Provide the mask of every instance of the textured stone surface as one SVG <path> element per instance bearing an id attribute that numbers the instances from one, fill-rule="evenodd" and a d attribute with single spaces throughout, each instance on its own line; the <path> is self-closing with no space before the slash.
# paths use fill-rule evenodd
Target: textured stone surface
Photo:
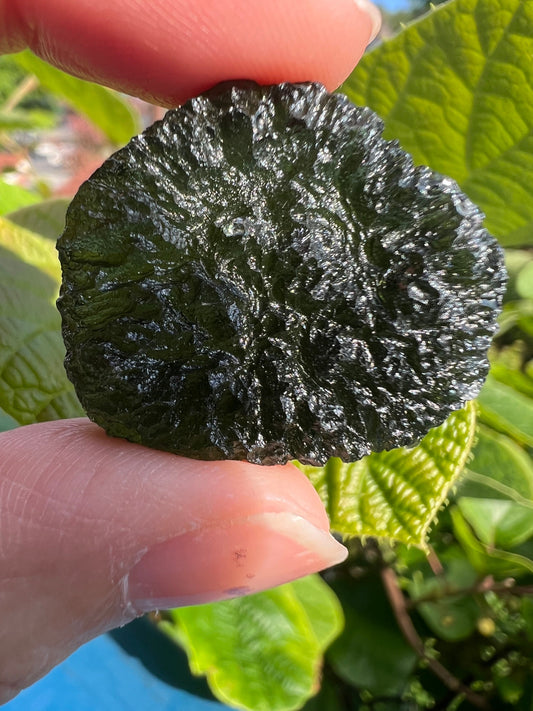
<path id="1" fill-rule="evenodd" d="M 382 122 L 369 110 L 355 107 L 342 95 L 330 95 L 317 84 L 264 87 L 244 83 L 221 87 L 174 110 L 110 158 L 79 190 L 68 212 L 66 228 L 58 243 L 64 278 L 59 303 L 67 352 L 66 369 L 89 416 L 113 435 L 199 459 L 235 458 L 270 464 L 294 459 L 321 465 L 332 455 L 351 462 L 370 452 L 416 443 L 429 430 L 477 394 L 488 371 L 486 352 L 495 329 L 505 283 L 501 249 L 482 226 L 482 215 L 451 180 L 419 167 L 395 143 L 382 140 Z"/>

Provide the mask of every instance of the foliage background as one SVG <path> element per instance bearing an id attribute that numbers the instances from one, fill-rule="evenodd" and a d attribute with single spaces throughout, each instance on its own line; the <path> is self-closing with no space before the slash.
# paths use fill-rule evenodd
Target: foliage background
<path id="1" fill-rule="evenodd" d="M 345 538 L 351 554 L 346 563 L 324 573 L 250 598 L 168 612 L 152 619 L 160 631 L 187 651 L 192 673 L 206 676 L 213 694 L 231 706 L 256 711 L 285 709 L 387 711 L 425 709 L 533 709 L 533 200 L 533 8 L 530 0 L 453 0 L 391 38 L 393 30 L 429 4 L 420 1 L 406 14 L 387 17 L 385 41 L 377 42 L 342 88 L 357 103 L 370 105 L 384 118 L 387 138 L 398 139 L 416 160 L 453 177 L 487 214 L 487 225 L 506 249 L 509 283 L 499 331 L 491 349 L 491 374 L 477 401 L 431 432 L 418 448 L 374 455 L 349 466 L 332 459 L 324 469 L 304 467 L 325 502 L 334 529 Z M 60 73 L 29 53 L 0 58 L 0 268 L 0 428 L 83 414 L 62 367 L 63 351 L 55 302 L 60 276 L 53 242 L 61 231 L 68 197 L 104 158 L 162 111 Z"/>

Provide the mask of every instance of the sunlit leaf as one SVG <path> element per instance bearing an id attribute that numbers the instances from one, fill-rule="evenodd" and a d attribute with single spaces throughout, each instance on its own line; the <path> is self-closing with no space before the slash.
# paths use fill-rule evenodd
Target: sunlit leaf
<path id="1" fill-rule="evenodd" d="M 324 468 L 299 465 L 313 483 L 328 511 L 332 529 L 344 535 L 385 537 L 420 546 L 424 546 L 427 531 L 453 484 L 463 468 L 472 446 L 475 426 L 475 406 L 469 403 L 463 410 L 453 413 L 442 426 L 432 429 L 417 447 L 410 449 L 402 448 L 370 455 L 353 464 L 344 464 L 338 459 L 331 459 Z"/>
<path id="2" fill-rule="evenodd" d="M 19 66 L 37 77 L 41 85 L 53 94 L 68 102 L 73 108 L 83 114 L 99 128 L 114 143 L 118 145 L 124 144 L 139 131 L 138 119 L 129 105 L 119 94 L 99 85 L 73 77 L 53 67 L 26 50 L 18 54 L 12 56 Z"/>
<path id="3" fill-rule="evenodd" d="M 37 204 L 21 208 L 6 215 L 7 219 L 16 224 L 40 235 L 56 241 L 58 237 L 63 231 L 65 223 L 65 214 L 70 200 L 63 198 L 57 198 L 55 199 L 45 200 Z"/>
<path id="4" fill-rule="evenodd" d="M 55 304 L 59 286 L 60 270 L 53 243 L 0 218 L 0 408 L 19 424 L 79 415 L 83 413 L 63 367 L 64 349 L 60 331 L 60 320 Z"/>
<path id="5" fill-rule="evenodd" d="M 326 648 L 342 629 L 342 613 L 337 599 L 329 587 L 317 576 L 311 576 L 286 585 L 252 596 L 201 606 L 177 609 L 170 612 L 170 620 L 161 623 L 161 627 L 187 651 L 193 673 L 206 676 L 211 689 L 219 699 L 235 708 L 253 711 L 280 711 L 300 708 L 306 700 L 318 690 L 322 656 Z"/>
<path id="6" fill-rule="evenodd" d="M 41 199 L 39 195 L 18 186 L 9 184 L 0 179 L 0 215 L 5 215 L 24 206 L 30 205 L 39 202 Z"/>
<path id="7" fill-rule="evenodd" d="M 487 215 L 487 228 L 506 245 L 533 244 L 533 78 L 533 2 L 529 0 L 456 0 L 442 6 L 409 27 L 393 40 L 385 42 L 366 55 L 342 88 L 355 103 L 369 106 L 385 119 L 387 138 L 398 138 L 405 149 L 412 153 L 416 161 L 454 178 Z"/>
<path id="8" fill-rule="evenodd" d="M 533 299 L 533 258 L 520 272 L 517 277 L 516 288 L 521 298 Z"/>

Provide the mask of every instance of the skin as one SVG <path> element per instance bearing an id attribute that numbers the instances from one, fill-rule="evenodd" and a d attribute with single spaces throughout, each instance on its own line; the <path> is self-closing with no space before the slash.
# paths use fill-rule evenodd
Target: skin
<path id="1" fill-rule="evenodd" d="M 262 467 L 240 462 L 198 462 L 113 439 L 85 419 L 30 425 L 0 435 L 0 703 L 6 702 L 88 640 L 149 610 L 223 599 L 262 590 L 343 561 L 346 551 L 328 534 L 328 519 L 318 496 L 306 478 L 294 466 Z M 374 7 L 352 0 L 270 0 L 264 3 L 234 0 L 113 0 L 0 0 L 0 52 L 16 52 L 28 46 L 44 59 L 73 74 L 172 107 L 222 80 L 245 77 L 264 82 L 319 80 L 332 90 L 348 75 L 379 27 L 379 17 Z"/>

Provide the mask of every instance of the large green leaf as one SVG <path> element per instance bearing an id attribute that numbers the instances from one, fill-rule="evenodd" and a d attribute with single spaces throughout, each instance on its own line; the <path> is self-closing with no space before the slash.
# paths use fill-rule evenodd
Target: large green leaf
<path id="1" fill-rule="evenodd" d="M 487 424 L 528 446 L 533 446 L 533 399 L 498 381 L 490 375 L 477 398 L 480 409 L 480 418 Z"/>
<path id="2" fill-rule="evenodd" d="M 117 93 L 96 84 L 73 77 L 53 67 L 26 50 L 21 53 L 12 56 L 19 66 L 36 76 L 41 84 L 53 94 L 62 98 L 78 111 L 82 113 L 106 134 L 112 142 L 119 145 L 126 143 L 134 134 L 138 133 L 139 127 L 136 115 L 126 101 Z"/>
<path id="3" fill-rule="evenodd" d="M 480 425 L 477 432 L 477 441 L 473 450 L 473 458 L 468 464 L 458 490 L 457 498 L 464 496 L 499 499 L 507 499 L 522 503 L 533 502 L 533 461 L 524 450 L 510 438 L 486 427 Z"/>
<path id="4" fill-rule="evenodd" d="M 25 206 L 39 202 L 41 199 L 38 194 L 29 191 L 16 185 L 9 184 L 0 179 L 0 215 L 4 215 Z"/>
<path id="5" fill-rule="evenodd" d="M 12 259 L 17 259 L 30 267 L 34 267 L 52 279 L 45 281 L 48 289 L 44 289 L 44 282 L 36 287 L 33 291 L 39 290 L 43 293 L 49 292 L 49 302 L 54 303 L 58 292 L 61 279 L 61 270 L 55 247 L 49 240 L 45 240 L 41 236 L 19 227 L 6 218 L 0 218 L 0 247 L 9 252 Z M 10 276 L 1 278 L 0 284 L 9 288 Z M 17 274 L 13 273 L 11 278 L 15 284 L 18 280 Z M 5 301 L 0 301 L 0 307 L 4 306 Z"/>
<path id="6" fill-rule="evenodd" d="M 28 424 L 38 421 L 83 415 L 82 411 L 63 367 L 64 349 L 60 332 L 60 318 L 54 304 L 57 296 L 60 276 L 59 266 L 53 243 L 0 218 L 0 408 L 19 424 Z"/>
<path id="7" fill-rule="evenodd" d="M 497 547 L 508 549 L 518 546 L 533 536 L 533 501 L 527 505 L 508 500 L 487 499 L 468 497 L 461 497 L 457 504 L 463 516 L 470 525 L 482 543 L 491 548 Z"/>
<path id="8" fill-rule="evenodd" d="M 472 528 L 457 506 L 453 506 L 450 511 L 455 536 L 463 548 L 474 568 L 484 575 L 492 575 L 499 578 L 517 577 L 533 573 L 533 559 L 518 552 L 510 551 L 485 545 L 475 534 Z"/>
<path id="9" fill-rule="evenodd" d="M 6 217 L 12 222 L 33 232 L 53 240 L 55 242 L 64 229 L 66 211 L 70 200 L 63 198 L 55 198 L 21 208 L 7 214 Z"/>
<path id="10" fill-rule="evenodd" d="M 404 448 L 373 454 L 351 464 L 343 464 L 339 459 L 333 458 L 322 468 L 299 465 L 312 481 L 327 509 L 332 528 L 343 535 L 372 536 L 384 537 L 424 547 L 427 530 L 447 496 L 450 488 L 464 467 L 472 445 L 475 427 L 475 406 L 471 403 L 462 410 L 454 413 L 440 426 L 431 430 L 417 447 L 410 449 Z"/>
<path id="11" fill-rule="evenodd" d="M 310 576 L 289 584 L 252 596 L 202 606 L 177 609 L 170 612 L 170 620 L 161 623 L 161 627 L 187 651 L 193 673 L 206 676 L 211 689 L 220 700 L 236 708 L 252 711 L 281 711 L 300 708 L 318 689 L 322 656 L 326 648 L 341 631 L 343 618 L 339 602 L 329 587 L 317 576 Z"/>
<path id="12" fill-rule="evenodd" d="M 369 106 L 385 119 L 387 138 L 398 138 L 405 149 L 412 153 L 416 161 L 454 178 L 487 215 L 486 227 L 506 245 L 533 244 L 533 64 L 533 2 L 529 0 L 452 0 L 409 27 L 394 39 L 384 43 L 366 55 L 342 88 L 355 103 Z"/>

